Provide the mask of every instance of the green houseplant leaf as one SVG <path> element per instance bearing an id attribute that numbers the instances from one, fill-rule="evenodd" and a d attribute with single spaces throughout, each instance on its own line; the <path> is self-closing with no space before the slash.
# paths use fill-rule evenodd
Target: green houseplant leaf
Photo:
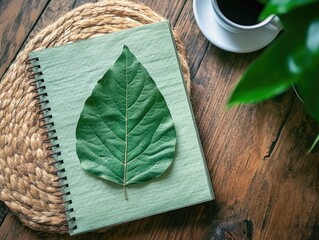
<path id="1" fill-rule="evenodd" d="M 319 11 L 312 11 L 319 8 L 319 3 L 315 3 L 298 8 L 286 14 L 281 16 L 285 31 L 276 39 L 274 43 L 267 48 L 250 66 L 244 74 L 236 87 L 232 93 L 227 106 L 243 103 L 253 103 L 264 100 L 279 94 L 290 88 L 292 84 L 300 81 L 307 76 L 307 81 L 315 81 L 316 74 L 305 74 L 311 72 L 318 73 L 318 49 L 313 48 L 309 49 L 306 42 L 314 42 L 310 39 L 317 39 L 318 32 L 314 31 L 309 31 L 310 28 L 314 29 L 318 20 L 319 16 Z"/>
<path id="2" fill-rule="evenodd" d="M 307 36 L 304 43 L 305 47 L 304 48 L 300 48 L 298 52 L 293 56 L 296 68 L 298 69 L 302 69 L 300 80 L 297 86 L 306 108 L 307 112 L 319 123 L 319 78 L 318 80 L 319 72 L 319 12 L 317 15 L 317 19 L 314 19 L 309 25 L 307 29 Z"/>
<path id="3" fill-rule="evenodd" d="M 97 83 L 91 95 L 86 101 L 78 122 L 76 133 L 76 149 L 82 168 L 97 176 L 124 186 L 125 196 L 126 196 L 126 185 L 142 183 L 157 177 L 164 173 L 171 164 L 175 156 L 176 134 L 175 127 L 170 112 L 163 96 L 158 89 L 154 81 L 144 67 L 136 58 L 126 45 L 121 54 L 114 64 Z"/>
<path id="4" fill-rule="evenodd" d="M 319 123 L 319 96 L 318 92 L 319 86 L 319 82 L 318 78 L 319 72 L 319 0 L 308 0 L 304 1 L 296 0 L 259 0 L 267 5 L 260 17 L 260 20 L 271 14 L 275 14 L 280 15 L 284 28 L 284 32 L 272 43 L 246 71 L 233 91 L 228 102 L 228 106 L 244 103 L 254 103 L 272 97 L 281 93 L 294 84 L 305 105 L 307 112 Z M 319 141 L 319 135 L 316 139 L 309 152 L 313 150 L 315 146 Z"/>
<path id="5" fill-rule="evenodd" d="M 266 5 L 262 12 L 260 16 L 260 19 L 264 19 L 268 16 L 272 14 L 280 15 L 283 14 L 287 13 L 292 10 L 299 7 L 316 2 L 318 2 L 318 0 L 262 0 L 261 2 L 265 4 L 267 4 Z"/>

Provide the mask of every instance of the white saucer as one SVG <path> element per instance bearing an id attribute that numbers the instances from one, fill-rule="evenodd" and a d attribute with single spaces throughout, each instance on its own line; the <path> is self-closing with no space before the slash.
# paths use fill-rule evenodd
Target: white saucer
<path id="1" fill-rule="evenodd" d="M 269 29 L 256 29 L 247 33 L 234 33 L 227 30 L 222 27 L 217 23 L 211 2 L 211 0 L 193 0 L 193 9 L 196 21 L 201 31 L 208 40 L 215 45 L 220 48 L 232 52 L 241 53 L 245 53 L 255 51 L 260 49 L 264 47 L 274 40 L 277 35 L 278 35 L 278 31 L 273 31 Z"/>

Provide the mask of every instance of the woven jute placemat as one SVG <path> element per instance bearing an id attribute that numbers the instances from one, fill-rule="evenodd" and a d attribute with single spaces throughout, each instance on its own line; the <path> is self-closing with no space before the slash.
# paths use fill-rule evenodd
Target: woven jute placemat
<path id="1" fill-rule="evenodd" d="M 109 0 L 91 4 L 86 4 L 68 13 L 38 33 L 25 47 L 19 54 L 3 78 L 0 84 L 0 198 L 15 215 L 26 225 L 33 229 L 41 231 L 64 233 L 68 231 L 67 221 L 55 166 L 51 163 L 55 160 L 50 157 L 50 146 L 47 141 L 46 129 L 41 127 L 41 117 L 39 105 L 37 105 L 36 93 L 30 83 L 27 61 L 30 51 L 61 45 L 66 43 L 88 38 L 98 35 L 117 31 L 164 20 L 163 18 L 145 6 L 126 1 Z M 177 47 L 184 76 L 189 91 L 190 89 L 190 77 L 183 45 L 175 32 L 174 33 Z"/>

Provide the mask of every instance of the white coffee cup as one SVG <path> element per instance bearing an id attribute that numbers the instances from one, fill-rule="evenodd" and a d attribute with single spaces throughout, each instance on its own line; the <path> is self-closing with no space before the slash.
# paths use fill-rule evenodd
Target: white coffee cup
<path id="1" fill-rule="evenodd" d="M 215 13 L 215 17 L 218 24 L 228 31 L 235 33 L 245 34 L 245 33 L 254 31 L 258 29 L 259 31 L 263 29 L 268 30 L 275 31 L 273 32 L 279 33 L 283 28 L 283 27 L 280 20 L 278 16 L 274 15 L 271 15 L 267 17 L 267 18 L 260 22 L 252 25 L 242 25 L 234 22 L 229 19 L 223 14 L 218 5 L 217 0 L 211 0 L 212 5 Z"/>

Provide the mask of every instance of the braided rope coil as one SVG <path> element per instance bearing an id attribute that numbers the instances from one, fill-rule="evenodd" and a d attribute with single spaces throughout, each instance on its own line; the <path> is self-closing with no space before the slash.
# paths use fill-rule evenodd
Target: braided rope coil
<path id="1" fill-rule="evenodd" d="M 113 32 L 146 24 L 162 21 L 161 17 L 145 6 L 122 0 L 109 0 L 101 2 L 86 4 L 71 11 L 38 33 L 25 47 L 18 55 L 3 78 L 0 85 L 0 200 L 6 203 L 9 209 L 18 216 L 25 225 L 36 230 L 50 232 L 66 233 L 68 229 L 66 216 L 54 166 L 52 166 L 53 159 L 47 157 L 51 154 L 49 144 L 45 142 L 46 138 L 45 129 L 39 127 L 41 117 L 38 113 L 39 109 L 33 88 L 29 83 L 26 60 L 30 51 L 56 46 L 102 34 Z M 190 77 L 185 55 L 185 50 L 178 36 L 174 34 L 183 72 L 189 91 L 190 89 Z"/>

